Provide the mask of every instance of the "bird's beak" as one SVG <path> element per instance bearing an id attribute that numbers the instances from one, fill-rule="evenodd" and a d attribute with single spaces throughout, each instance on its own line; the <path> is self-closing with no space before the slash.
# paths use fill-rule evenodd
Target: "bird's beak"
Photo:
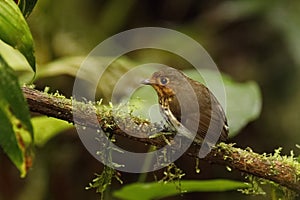
<path id="1" fill-rule="evenodd" d="M 142 81 L 141 80 L 141 84 L 147 85 L 151 85 L 154 83 L 150 80 L 152 79 L 146 79 Z"/>

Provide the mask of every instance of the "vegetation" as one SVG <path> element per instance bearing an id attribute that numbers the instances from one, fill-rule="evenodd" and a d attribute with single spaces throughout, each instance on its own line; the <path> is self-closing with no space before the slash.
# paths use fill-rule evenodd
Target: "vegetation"
<path id="1" fill-rule="evenodd" d="M 207 199 L 295 199 L 300 191 L 299 122 L 299 52 L 299 22 L 298 2 L 266 1 L 206 1 L 158 2 L 150 1 L 140 2 L 132 0 L 120 1 L 72 1 L 0 0 L 0 178 L 0 199 L 98 199 L 101 192 L 101 199 L 161 199 L 165 198 L 178 199 Z M 130 52 L 113 61 L 98 81 L 77 73 L 82 64 L 86 62 L 96 68 L 104 69 L 110 57 L 96 57 L 91 60 L 86 59 L 87 54 L 101 41 L 124 30 L 143 26 L 167 27 L 184 33 L 203 45 L 213 57 L 222 72 L 222 79 L 226 93 L 226 111 L 230 127 L 230 138 L 228 142 L 218 144 L 205 159 L 198 159 L 197 150 L 200 144 L 194 144 L 177 162 L 166 165 L 167 154 L 162 155 L 156 163 L 165 167 L 152 173 L 136 174 L 122 172 L 122 164 L 112 160 L 112 152 L 119 151 L 97 137 L 99 144 L 106 148 L 106 152 L 97 152 L 98 157 L 107 161 L 110 165 L 104 165 L 92 157 L 82 144 L 76 132 L 78 128 L 84 130 L 91 128 L 104 133 L 112 143 L 135 152 L 153 151 L 169 144 L 176 131 L 158 122 L 161 116 L 152 106 L 158 100 L 151 87 L 142 87 L 135 91 L 138 74 L 145 78 L 153 70 L 146 66 L 129 80 L 119 83 L 123 75 L 146 63 L 160 63 L 180 69 L 189 76 L 201 82 L 205 82 L 189 62 L 169 52 L 153 49 L 143 49 Z M 75 77 L 81 80 L 87 96 L 95 91 L 88 85 L 99 81 L 96 93 L 97 102 L 71 95 Z M 204 70 L 206 77 L 218 77 L 215 72 Z M 148 137 L 148 133 L 165 132 L 164 136 Z M 114 90 L 118 84 L 126 85 L 124 90 Z M 184 44 L 176 44 L 177 49 L 183 48 Z M 148 159 L 143 166 L 148 168 Z M 78 118 L 74 121 L 74 112 Z"/>

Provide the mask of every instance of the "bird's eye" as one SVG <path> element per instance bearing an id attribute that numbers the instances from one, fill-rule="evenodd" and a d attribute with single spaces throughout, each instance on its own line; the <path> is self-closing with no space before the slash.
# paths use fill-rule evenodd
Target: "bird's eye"
<path id="1" fill-rule="evenodd" d="M 160 79 L 160 83 L 163 85 L 166 85 L 169 81 L 169 79 L 165 77 L 161 77 Z"/>

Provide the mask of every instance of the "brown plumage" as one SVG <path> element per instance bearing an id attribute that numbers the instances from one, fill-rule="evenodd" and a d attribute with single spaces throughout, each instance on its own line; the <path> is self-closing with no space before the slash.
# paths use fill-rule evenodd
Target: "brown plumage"
<path id="1" fill-rule="evenodd" d="M 155 89 L 158 95 L 161 112 L 170 125 L 180 130 L 177 131 L 187 137 L 193 139 L 196 131 L 196 139 L 201 141 L 206 137 L 205 141 L 209 144 L 214 144 L 214 143 L 227 140 L 228 134 L 228 128 L 226 116 L 220 104 L 214 95 L 209 90 L 206 86 L 186 76 L 181 72 L 173 68 L 168 67 L 154 73 L 150 79 L 143 81 L 143 84 L 150 85 Z"/>

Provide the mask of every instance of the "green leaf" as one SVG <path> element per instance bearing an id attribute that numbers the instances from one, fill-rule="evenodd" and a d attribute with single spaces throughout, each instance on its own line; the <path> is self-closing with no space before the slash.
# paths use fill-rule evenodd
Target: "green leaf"
<path id="1" fill-rule="evenodd" d="M 30 32 L 29 28 L 20 10 L 13 0 L 1 0 L 0 3 L 0 39 L 14 48 L 20 51 L 24 55 L 31 67 L 34 72 L 35 70 L 35 60 L 33 42 L 32 36 Z"/>
<path id="2" fill-rule="evenodd" d="M 19 85 L 18 80 L 13 71 L 4 61 L 0 55 L 0 133 L 0 145 L 14 164 L 19 170 L 21 174 L 21 178 L 25 176 L 29 167 L 30 167 L 32 159 L 32 152 L 33 130 L 30 120 L 30 115 L 28 107 L 23 95 L 22 91 Z"/>
<path id="3" fill-rule="evenodd" d="M 233 80 L 228 76 L 222 73 L 222 77 L 225 89 L 226 95 L 226 114 L 228 121 L 230 133 L 229 134 L 231 138 L 238 133 L 246 124 L 255 119 L 260 115 L 262 105 L 262 101 L 259 87 L 256 83 L 252 81 L 240 83 Z M 149 117 L 153 121 L 158 121 L 162 119 L 158 107 L 153 105 L 157 104 L 157 96 L 153 88 L 145 86 L 138 89 L 133 95 L 131 99 L 131 103 L 139 108 L 139 109 L 133 113 L 145 117 Z M 184 73 L 193 79 L 205 84 L 200 74 L 195 70 L 185 70 Z M 215 72 L 208 70 L 203 70 L 202 73 L 206 75 L 204 76 L 209 79 L 217 75 Z M 220 94 L 216 93 L 215 96 L 219 99 L 221 98 Z M 143 101 L 139 100 L 137 101 L 138 97 L 143 99 Z M 213 88 L 219 88 L 217 86 Z"/>
<path id="4" fill-rule="evenodd" d="M 181 191 L 178 189 L 174 183 L 164 183 L 160 182 L 144 183 L 136 183 L 127 185 L 119 190 L 114 192 L 113 196 L 125 200 L 139 200 L 141 199 L 146 200 L 150 200 L 163 198 L 182 194 L 180 191 L 189 192 L 220 192 L 246 188 L 250 187 L 246 183 L 242 182 L 235 181 L 229 180 L 217 179 L 215 180 L 206 180 L 202 181 L 190 180 L 186 180 L 180 181 L 181 185 Z"/>
<path id="5" fill-rule="evenodd" d="M 85 61 L 85 57 L 77 56 L 73 56 L 75 57 L 67 57 L 61 58 L 46 64 L 47 65 L 42 66 L 40 70 L 38 71 L 37 75 L 37 79 L 50 77 L 62 75 L 67 75 L 71 76 L 76 77 L 78 69 L 79 69 L 83 61 L 84 62 Z M 95 62 L 91 64 L 100 64 Z M 83 77 L 78 77 L 81 78 L 85 78 Z"/>
<path id="6" fill-rule="evenodd" d="M 19 73 L 18 74 L 19 82 L 22 84 L 31 82 L 34 76 L 31 67 L 24 56 L 17 50 L 12 47 L 1 40 L 0 41 L 0 54 L 4 59 L 9 66 L 15 71 Z"/>
<path id="7" fill-rule="evenodd" d="M 262 103 L 261 95 L 259 87 L 255 82 L 251 81 L 243 83 L 238 83 L 232 80 L 228 79 L 225 83 L 227 98 L 227 110 L 228 110 L 227 114 L 230 131 L 230 135 L 231 137 L 237 134 L 245 125 L 259 117 L 260 113 L 261 113 Z"/>
<path id="8" fill-rule="evenodd" d="M 25 18 L 27 18 L 29 16 L 33 9 L 36 4 L 37 0 L 16 0 L 19 2 L 17 3 Z"/>
<path id="9" fill-rule="evenodd" d="M 46 78 L 56 76 L 62 75 L 62 74 L 76 77 L 86 81 L 94 85 L 95 83 L 99 82 L 96 95 L 101 94 L 101 98 L 105 100 L 110 99 L 115 86 L 120 80 L 124 74 L 131 70 L 136 64 L 125 56 L 120 58 L 109 65 L 109 66 L 101 76 L 100 80 L 98 80 L 99 77 L 95 76 L 91 76 L 91 74 L 97 74 L 101 72 L 101 70 L 105 69 L 107 64 L 111 61 L 112 57 L 90 57 L 88 58 L 80 56 L 76 56 L 72 57 L 67 57 L 58 59 L 45 65 L 38 71 L 36 79 Z M 126 81 L 126 86 L 127 90 L 119 91 L 118 96 L 126 96 L 127 92 L 130 88 L 134 88 L 135 81 L 130 80 L 128 84 Z M 88 86 L 86 89 L 88 93 L 90 88 Z M 86 66 L 97 66 L 97 68 L 91 67 Z M 77 72 L 81 66 L 80 73 Z M 81 67 L 82 64 L 86 67 Z M 137 75 L 136 78 L 140 78 Z"/>
<path id="10" fill-rule="evenodd" d="M 36 117 L 32 118 L 32 122 L 34 130 L 35 145 L 42 146 L 52 138 L 61 132 L 71 128 L 73 127 L 73 125 L 65 121 L 54 118 L 49 117 L 45 116 L 39 116 L 41 117 Z"/>

